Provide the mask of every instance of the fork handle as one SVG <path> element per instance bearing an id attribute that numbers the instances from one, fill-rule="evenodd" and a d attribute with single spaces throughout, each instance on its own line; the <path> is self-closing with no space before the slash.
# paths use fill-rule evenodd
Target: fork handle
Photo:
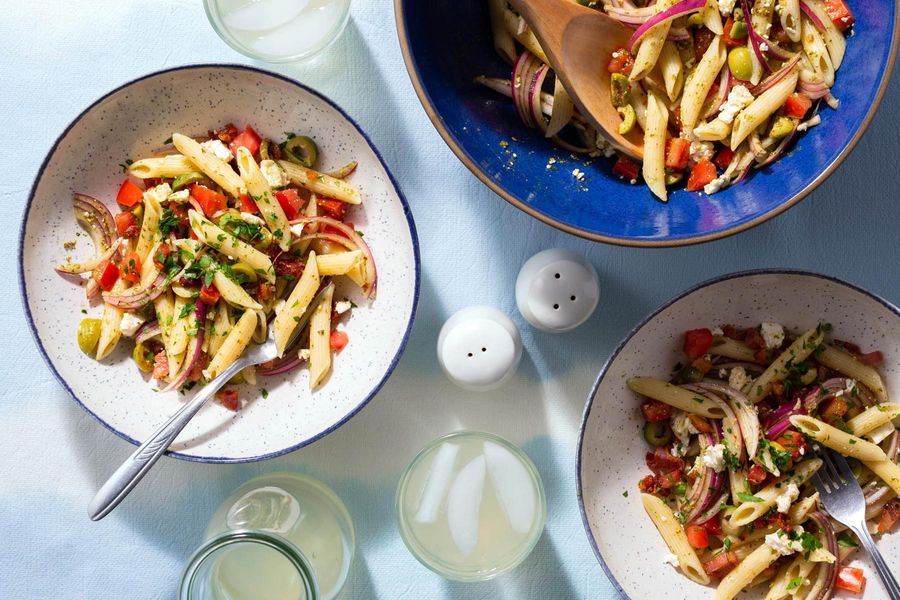
<path id="1" fill-rule="evenodd" d="M 888 593 L 890 600 L 900 600 L 900 586 L 890 569 L 883 558 L 868 530 L 864 522 L 861 527 L 859 526 L 851 528 L 860 540 L 863 546 L 871 558 L 880 577 Z"/>
<path id="2" fill-rule="evenodd" d="M 234 362 L 219 375 L 198 391 L 193 398 L 180 409 L 137 449 L 110 477 L 95 495 L 88 508 L 89 517 L 95 521 L 102 519 L 118 505 L 139 482 L 157 461 L 206 402 L 240 370 L 252 363 L 246 358 Z"/>

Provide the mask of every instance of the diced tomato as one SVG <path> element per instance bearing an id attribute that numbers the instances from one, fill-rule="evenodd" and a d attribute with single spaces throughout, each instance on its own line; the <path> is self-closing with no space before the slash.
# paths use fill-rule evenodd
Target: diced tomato
<path id="1" fill-rule="evenodd" d="M 136 220 L 132 212 L 124 211 L 117 214 L 114 218 L 117 230 L 120 237 L 133 237 L 139 234 L 139 228 L 136 223 Z"/>
<path id="2" fill-rule="evenodd" d="M 703 189 L 705 185 L 713 181 L 717 176 L 716 168 L 714 164 L 707 159 L 702 159 L 695 164 L 691 170 L 687 185 L 686 187 L 687 191 L 698 191 Z"/>
<path id="3" fill-rule="evenodd" d="M 119 269 L 114 263 L 108 260 L 104 260 L 99 265 L 92 273 L 94 279 L 101 288 L 106 291 L 111 290 L 113 286 L 119 278 Z"/>
<path id="4" fill-rule="evenodd" d="M 220 293 L 214 285 L 207 286 L 203 285 L 200 290 L 199 300 L 203 302 L 208 306 L 216 305 L 220 297 Z"/>
<path id="5" fill-rule="evenodd" d="M 825 11 L 836 27 L 843 32 L 854 24 L 855 19 L 851 11 L 844 0 L 824 0 Z"/>
<path id="6" fill-rule="evenodd" d="M 725 147 L 716 154 L 713 161 L 715 165 L 722 169 L 726 169 L 729 165 L 733 159 L 734 153 L 729 147 Z M 731 330 L 734 330 L 733 326 Z"/>
<path id="7" fill-rule="evenodd" d="M 878 528 L 879 533 L 889 533 L 899 519 L 900 521 L 900 501 L 894 500 L 884 505 L 882 513 L 879 521 Z"/>
<path id="8" fill-rule="evenodd" d="M 270 284 L 265 283 L 261 283 L 258 287 L 258 292 L 259 298 L 264 301 L 270 299 L 274 292 L 274 287 Z"/>
<path id="9" fill-rule="evenodd" d="M 256 155 L 260 147 L 261 139 L 259 135 L 254 131 L 252 127 L 248 125 L 242 132 L 233 137 L 229 145 L 229 148 L 234 155 L 237 156 L 237 149 L 243 145 L 249 151 L 251 155 Z"/>
<path id="10" fill-rule="evenodd" d="M 641 406 L 644 417 L 648 422 L 659 422 L 668 420 L 672 415 L 672 407 L 667 404 L 655 400 L 651 400 Z"/>
<path id="11" fill-rule="evenodd" d="M 331 348 L 337 351 L 341 350 L 349 343 L 349 338 L 346 332 L 342 331 L 333 331 L 330 335 L 330 342 Z"/>
<path id="12" fill-rule="evenodd" d="M 620 156 L 617 160 L 613 167 L 613 172 L 620 177 L 630 181 L 637 180 L 639 171 L 639 168 L 636 162 L 624 156 Z"/>
<path id="13" fill-rule="evenodd" d="M 293 257 L 291 254 L 285 253 L 277 257 L 274 263 L 275 272 L 277 276 L 283 276 L 288 275 L 292 277 L 296 280 L 301 276 L 305 266 L 304 262 L 299 258 Z"/>
<path id="14" fill-rule="evenodd" d="M 699 549 L 703 549 L 709 546 L 708 532 L 704 527 L 694 524 L 686 525 L 686 532 L 688 541 L 692 548 Z"/>
<path id="15" fill-rule="evenodd" d="M 747 477 L 748 482 L 752 485 L 759 485 L 765 481 L 767 477 L 767 472 L 759 465 L 755 464 L 748 470 Z"/>
<path id="16" fill-rule="evenodd" d="M 723 551 L 703 563 L 704 571 L 711 576 L 722 577 L 733 569 L 739 563 L 739 559 L 736 553 L 732 551 Z"/>
<path id="17" fill-rule="evenodd" d="M 142 266 L 140 256 L 135 252 L 128 252 L 121 262 L 121 275 L 124 280 L 133 283 L 138 283 L 141 277 L 140 275 Z"/>
<path id="18" fill-rule="evenodd" d="M 820 410 L 820 415 L 825 420 L 829 421 L 836 418 L 840 418 L 847 414 L 850 405 L 841 397 L 835 397 L 827 402 Z"/>
<path id="19" fill-rule="evenodd" d="M 862 364 L 869 366 L 880 366 L 883 362 L 883 356 L 882 352 L 878 351 L 874 351 L 866 354 L 861 354 L 856 357 Z"/>
<path id="20" fill-rule="evenodd" d="M 714 366 L 711 360 L 705 356 L 703 356 L 691 362 L 691 366 L 703 375 L 705 376 Z"/>
<path id="21" fill-rule="evenodd" d="M 345 212 L 347 205 L 346 203 L 330 198 L 318 198 L 317 206 L 322 209 L 325 215 L 339 221 L 343 221 Z"/>
<path id="22" fill-rule="evenodd" d="M 806 114 L 812 105 L 812 100 L 804 94 L 800 93 L 792 93 L 787 99 L 784 106 L 785 115 L 793 118 L 802 119 Z"/>
<path id="23" fill-rule="evenodd" d="M 773 526 L 778 529 L 781 529 L 788 533 L 792 531 L 793 526 L 788 515 L 784 513 L 774 511 L 769 516 L 765 518 L 765 522 L 763 526 Z"/>
<path id="24" fill-rule="evenodd" d="M 191 188 L 190 194 L 200 205 L 204 213 L 207 217 L 211 217 L 215 214 L 224 210 L 227 208 L 227 202 L 225 196 L 200 184 L 194 184 Z"/>
<path id="25" fill-rule="evenodd" d="M 670 110 L 670 116 L 672 117 L 669 122 L 670 128 L 674 128 L 675 134 L 676 136 L 680 136 L 680 134 L 683 130 L 683 124 L 681 114 L 681 109 L 680 105 L 676 106 Z"/>
<path id="26" fill-rule="evenodd" d="M 237 411 L 240 405 L 237 391 L 232 389 L 223 389 L 216 393 L 216 398 L 222 406 L 232 411 Z"/>
<path id="27" fill-rule="evenodd" d="M 706 354 L 712 345 L 713 337 L 711 330 L 707 328 L 686 331 L 683 348 L 684 352 L 690 359 L 695 360 Z"/>
<path id="28" fill-rule="evenodd" d="M 161 243 L 157 248 L 155 253 L 153 257 L 154 265 L 160 269 L 164 267 L 167 258 L 172 251 L 172 247 L 166 243 Z"/>
<path id="29" fill-rule="evenodd" d="M 716 36 L 712 31 L 705 27 L 701 27 L 696 30 L 694 37 L 694 44 L 695 60 L 699 62 Z"/>
<path id="30" fill-rule="evenodd" d="M 704 522 L 699 524 L 701 526 L 711 535 L 719 537 L 722 534 L 721 523 L 718 517 L 716 516 Z"/>
<path id="31" fill-rule="evenodd" d="M 299 215 L 303 204 L 296 189 L 288 188 L 288 189 L 277 191 L 275 195 L 278 202 L 285 214 L 288 220 L 293 220 Z"/>
<path id="32" fill-rule="evenodd" d="M 714 429 L 708 420 L 700 415 L 690 414 L 689 419 L 696 429 L 702 433 L 713 433 Z"/>
<path id="33" fill-rule="evenodd" d="M 746 334 L 746 330 L 736 328 L 734 325 L 727 324 L 722 327 L 724 336 L 735 340 L 742 341 L 745 339 Z"/>
<path id="34" fill-rule="evenodd" d="M 793 462 L 799 460 L 805 453 L 808 445 L 802 434 L 794 429 L 785 429 L 774 441 L 781 445 L 787 451 L 791 453 Z"/>
<path id="35" fill-rule="evenodd" d="M 189 381 L 200 381 L 203 376 L 203 370 L 208 366 L 209 358 L 207 354 L 201 352 L 201 354 L 192 366 L 188 376 Z"/>
<path id="36" fill-rule="evenodd" d="M 619 48 L 613 52 L 610 60 L 608 64 L 608 69 L 609 73 L 616 73 L 630 75 L 634 64 L 634 59 L 631 53 L 627 50 L 623 48 Z"/>
<path id="37" fill-rule="evenodd" d="M 862 593 L 865 587 L 866 580 L 863 569 L 847 566 L 842 566 L 838 571 L 835 583 L 836 588 L 845 590 L 856 593 Z"/>
<path id="38" fill-rule="evenodd" d="M 746 36 L 736 39 L 731 37 L 732 30 L 735 22 L 733 17 L 729 17 L 726 23 L 725 23 L 722 37 L 722 41 L 728 48 L 732 48 L 745 45 L 746 41 Z"/>
<path id="39" fill-rule="evenodd" d="M 639 481 L 638 486 L 639 490 L 643 493 L 653 494 L 657 492 L 658 488 L 657 478 L 653 475 L 648 475 Z"/>
<path id="40" fill-rule="evenodd" d="M 129 179 L 125 179 L 121 185 L 116 196 L 116 200 L 119 204 L 127 207 L 131 207 L 142 202 L 143 194 L 143 190 Z"/>
<path id="41" fill-rule="evenodd" d="M 239 132 L 237 128 L 234 124 L 229 122 L 220 129 L 215 131 L 208 131 L 208 137 L 213 138 L 217 138 L 225 144 L 230 144 L 233 138 L 238 135 Z"/>
<path id="42" fill-rule="evenodd" d="M 681 458 L 675 457 L 664 447 L 658 447 L 652 452 L 648 452 L 645 457 L 646 464 L 655 474 L 666 473 L 683 469 L 685 463 Z"/>
<path id="43" fill-rule="evenodd" d="M 668 138 L 666 145 L 666 152 L 665 167 L 674 170 L 682 170 L 687 167 L 690 157 L 690 141 L 680 138 Z"/>
<path id="44" fill-rule="evenodd" d="M 240 208 L 241 212 L 250 213 L 257 213 L 259 209 L 257 205 L 253 199 L 251 199 L 249 195 L 245 194 L 241 194 L 239 200 L 240 198 Z"/>
<path id="45" fill-rule="evenodd" d="M 154 364 L 152 374 L 153 378 L 161 381 L 167 377 L 169 373 L 169 368 L 167 356 L 165 350 L 160 350 L 154 357 Z"/>

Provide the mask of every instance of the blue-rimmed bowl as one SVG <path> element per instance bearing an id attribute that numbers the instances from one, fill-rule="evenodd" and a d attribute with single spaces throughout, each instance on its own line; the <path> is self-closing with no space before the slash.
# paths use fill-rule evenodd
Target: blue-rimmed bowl
<path id="1" fill-rule="evenodd" d="M 834 337 L 858 343 L 862 348 L 883 351 L 886 361 L 880 369 L 890 396 L 900 389 L 900 308 L 853 284 L 820 274 L 800 271 L 770 269 L 725 275 L 698 285 L 674 297 L 637 325 L 623 340 L 601 369 L 584 410 L 577 457 L 578 496 L 583 522 L 596 556 L 614 586 L 626 597 L 638 600 L 655 597 L 701 600 L 713 597 L 713 590 L 690 581 L 678 571 L 662 562 L 669 550 L 642 507 L 637 482 L 649 472 L 643 459 L 649 447 L 644 439 L 640 398 L 626 387 L 627 378 L 640 375 L 669 379 L 672 367 L 682 358 L 683 333 L 688 330 L 732 323 L 739 327 L 757 326 L 760 322 L 778 322 L 791 329 L 804 330 L 822 321 L 832 324 Z M 866 597 L 884 598 L 888 597 L 868 559 L 856 553 L 851 562 L 864 564 L 868 578 Z M 900 555 L 900 535 L 883 535 L 878 544 L 884 556 Z M 740 595 L 748 600 L 761 600 L 767 590 Z"/>
<path id="2" fill-rule="evenodd" d="M 405 346 L 415 313 L 419 287 L 420 269 L 417 237 L 409 207 L 382 158 L 362 129 L 338 106 L 315 91 L 285 77 L 251 67 L 232 65 L 195 65 L 153 73 L 119 87 L 90 105 L 61 134 L 38 171 L 25 211 L 19 244 L 20 286 L 27 318 L 42 356 L 68 393 L 104 426 L 133 444 L 143 440 L 183 404 L 183 397 L 176 393 L 158 394 L 130 359 L 132 343 L 123 340 L 112 355 L 100 363 L 80 352 L 75 333 L 84 313 L 99 317 L 103 308 L 89 305 L 82 288 L 54 272 L 53 267 L 70 255 L 74 258 L 91 256 L 93 246 L 74 221 L 71 199 L 76 190 L 99 199 L 115 210 L 114 197 L 123 177 L 120 162 L 146 157 L 175 131 L 195 135 L 229 122 L 252 124 L 260 133 L 280 140 L 286 130 L 314 137 L 320 150 L 320 168 L 328 172 L 356 159 L 360 164 L 348 180 L 360 189 L 364 203 L 347 215 L 364 232 L 378 268 L 378 292 L 372 302 L 353 296 L 353 289 L 338 289 L 359 304 L 345 325 L 351 343 L 336 356 L 331 376 L 323 386 L 311 394 L 305 368 L 279 377 L 259 378 L 258 386 L 241 385 L 238 395 L 248 401 L 236 414 L 213 402 L 204 407 L 169 450 L 172 456 L 206 462 L 240 462 L 271 458 L 311 443 L 342 425 L 372 398 L 390 375 Z M 75 240 L 74 249 L 63 245 Z"/>
<path id="3" fill-rule="evenodd" d="M 598 241 L 633 246 L 676 246 L 712 240 L 748 229 L 780 213 L 804 198 L 832 173 L 853 148 L 872 119 L 885 91 L 897 49 L 900 6 L 893 0 L 878 0 L 851 3 L 856 17 L 855 35 L 848 39 L 847 52 L 833 91 L 842 102 L 839 112 L 824 110 L 822 125 L 812 129 L 799 140 L 796 151 L 767 169 L 755 173 L 749 181 L 711 196 L 677 190 L 666 205 L 655 200 L 643 184 L 633 186 L 611 174 L 612 159 L 599 158 L 586 166 L 551 144 L 536 130 L 524 127 L 510 100 L 473 82 L 477 75 L 510 78 L 510 68 L 498 57 L 492 46 L 486 0 L 455 2 L 448 0 L 393 0 L 401 48 L 414 87 L 434 126 L 460 160 L 485 184 L 510 203 L 534 217 L 570 233 Z M 572 175 L 575 168 L 585 173 L 584 182 Z M 549 166 L 550 158 L 567 160 Z"/>

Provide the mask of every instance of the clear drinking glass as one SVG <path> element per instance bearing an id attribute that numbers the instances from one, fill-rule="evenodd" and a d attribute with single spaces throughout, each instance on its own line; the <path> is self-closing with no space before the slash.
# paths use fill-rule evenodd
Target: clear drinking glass
<path id="1" fill-rule="evenodd" d="M 292 62 L 308 58 L 322 51 L 337 39 L 346 26 L 349 19 L 350 0 L 204 0 L 205 9 L 209 20 L 215 31 L 226 43 L 239 52 L 253 58 L 272 63 Z"/>
<path id="2" fill-rule="evenodd" d="M 351 518 L 344 505 L 331 489 L 315 479 L 296 473 L 283 472 L 267 474 L 250 480 L 233 492 L 213 514 L 205 534 L 205 545 L 195 552 L 182 578 L 182 600 L 257 600 L 263 598 L 274 600 L 333 600 L 341 590 L 349 572 L 355 548 L 355 536 Z"/>

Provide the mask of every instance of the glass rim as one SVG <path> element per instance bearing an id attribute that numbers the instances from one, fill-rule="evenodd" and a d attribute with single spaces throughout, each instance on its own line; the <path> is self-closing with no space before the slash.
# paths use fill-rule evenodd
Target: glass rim
<path id="1" fill-rule="evenodd" d="M 543 534 L 546 523 L 547 510 L 546 495 L 540 474 L 531 458 L 519 447 L 501 436 L 485 431 L 464 429 L 443 435 L 426 444 L 413 458 L 403 472 L 398 483 L 395 495 L 395 509 L 399 532 L 402 540 L 413 557 L 425 567 L 441 576 L 455 581 L 468 582 L 486 581 L 511 571 L 520 565 L 532 552 Z M 535 530 L 528 542 L 514 558 L 505 564 L 488 569 L 474 572 L 461 570 L 446 563 L 423 547 L 412 533 L 402 503 L 412 470 L 426 454 L 435 450 L 440 444 L 459 437 L 475 437 L 496 442 L 509 450 L 522 462 L 535 484 L 537 494 L 538 512 Z"/>
<path id="2" fill-rule="evenodd" d="M 273 64 L 280 64 L 296 62 L 312 58 L 325 50 L 338 39 L 349 22 L 350 12 L 350 0 L 347 1 L 347 7 L 329 40 L 325 43 L 312 49 L 289 55 L 268 54 L 254 51 L 238 41 L 228 28 L 222 21 L 218 6 L 218 0 L 203 0 L 204 9 L 207 19 L 218 37 L 234 50 L 250 58 Z"/>
<path id="3" fill-rule="evenodd" d="M 242 529 L 224 532 L 215 536 L 207 541 L 192 554 L 182 575 L 179 587 L 179 600 L 190 600 L 195 578 L 200 568 L 203 563 L 228 546 L 243 543 L 253 543 L 262 545 L 281 553 L 297 571 L 300 576 L 306 596 L 306 600 L 319 600 L 319 588 L 315 573 L 305 555 L 290 541 L 280 536 L 263 531 L 250 529 Z"/>

